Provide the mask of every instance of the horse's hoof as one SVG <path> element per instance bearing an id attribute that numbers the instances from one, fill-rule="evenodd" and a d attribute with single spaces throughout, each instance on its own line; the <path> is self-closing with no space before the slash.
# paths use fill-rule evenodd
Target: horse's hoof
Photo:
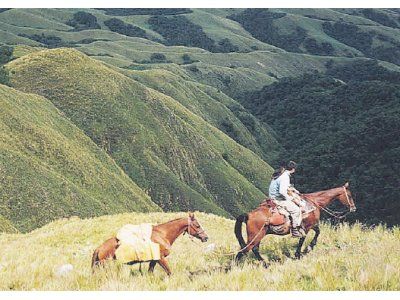
<path id="1" fill-rule="evenodd" d="M 295 257 L 296 259 L 300 259 L 301 257 L 301 253 L 295 253 Z"/>
<path id="2" fill-rule="evenodd" d="M 306 248 L 306 253 L 311 252 L 313 249 L 313 247 L 309 246 Z"/>
<path id="3" fill-rule="evenodd" d="M 263 263 L 263 267 L 267 269 L 268 267 L 269 269 L 270 264 L 269 264 L 265 262 Z"/>

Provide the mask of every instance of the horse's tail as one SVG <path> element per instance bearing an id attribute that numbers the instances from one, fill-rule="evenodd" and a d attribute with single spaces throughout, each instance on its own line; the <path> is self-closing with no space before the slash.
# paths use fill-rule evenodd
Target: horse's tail
<path id="1" fill-rule="evenodd" d="M 99 249 L 96 249 L 93 254 L 92 259 L 92 261 L 91 266 L 94 271 L 94 269 L 97 265 L 98 266 L 100 261 L 99 258 L 98 253 L 99 255 Z"/>
<path id="2" fill-rule="evenodd" d="M 241 215 L 236 218 L 235 229 L 234 228 L 235 234 L 235 235 L 239 243 L 241 248 L 247 247 L 243 237 L 242 232 L 242 223 L 248 221 L 248 215 L 247 213 Z"/>

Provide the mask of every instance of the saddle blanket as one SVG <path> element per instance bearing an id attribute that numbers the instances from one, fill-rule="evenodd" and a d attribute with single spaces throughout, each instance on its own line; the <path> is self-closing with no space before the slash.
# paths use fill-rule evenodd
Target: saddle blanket
<path id="1" fill-rule="evenodd" d="M 117 233 L 116 237 L 119 241 L 119 246 L 115 253 L 116 259 L 124 263 L 135 261 L 139 261 L 160 260 L 160 245 L 151 241 L 152 228 L 151 224 L 146 223 L 137 225 L 127 224 L 122 227 Z"/>
<path id="2" fill-rule="evenodd" d="M 279 206 L 277 203 L 270 199 L 266 199 L 259 205 L 263 205 L 267 206 L 270 210 L 272 214 L 271 218 L 269 220 L 269 224 L 274 225 L 281 225 L 289 221 L 289 217 L 290 215 L 288 211 L 283 207 Z M 302 219 L 308 216 L 308 213 L 313 212 L 311 211 L 315 210 L 315 206 L 309 202 L 302 199 L 301 200 L 303 204 L 306 204 L 301 208 L 302 218 Z"/>

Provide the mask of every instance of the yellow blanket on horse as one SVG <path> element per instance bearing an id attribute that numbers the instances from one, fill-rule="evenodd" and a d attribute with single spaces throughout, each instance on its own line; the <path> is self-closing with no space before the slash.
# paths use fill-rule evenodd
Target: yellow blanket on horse
<path id="1" fill-rule="evenodd" d="M 122 227 L 117 233 L 116 237 L 119 241 L 119 246 L 115 253 L 117 259 L 124 263 L 135 261 L 139 261 L 160 260 L 160 249 L 159 244 L 155 243 L 151 241 L 152 225 L 146 223 L 137 225 L 127 224 Z"/>

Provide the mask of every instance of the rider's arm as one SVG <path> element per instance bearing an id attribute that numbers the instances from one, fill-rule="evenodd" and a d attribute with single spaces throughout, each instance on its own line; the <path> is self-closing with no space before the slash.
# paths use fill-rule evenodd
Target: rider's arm
<path id="1" fill-rule="evenodd" d="M 288 192 L 287 192 L 290 185 L 290 178 L 288 174 L 282 174 L 280 178 L 280 182 L 279 193 L 284 196 L 285 199 L 288 200 L 292 200 L 292 198 L 289 194 L 288 196 Z"/>

